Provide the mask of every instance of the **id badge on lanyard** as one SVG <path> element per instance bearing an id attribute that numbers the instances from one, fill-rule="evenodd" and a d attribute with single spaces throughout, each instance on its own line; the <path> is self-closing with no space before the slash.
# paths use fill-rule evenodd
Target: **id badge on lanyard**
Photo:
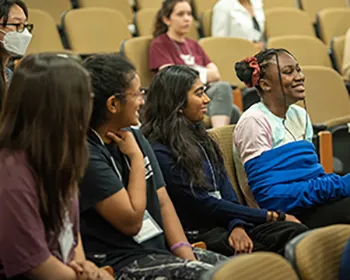
<path id="1" fill-rule="evenodd" d="M 195 64 L 195 59 L 193 55 L 189 54 L 180 54 L 180 58 L 183 60 L 185 65 L 190 66 L 194 66 Z"/>
<path id="2" fill-rule="evenodd" d="M 141 229 L 138 234 L 133 237 L 134 240 L 139 244 L 140 244 L 153 238 L 154 237 L 159 235 L 163 233 L 163 231 L 147 210 L 145 210 L 143 221 Z"/>
<path id="3" fill-rule="evenodd" d="M 222 199 L 220 192 L 221 191 L 215 191 L 207 193 L 209 194 L 209 195 L 218 199 Z"/>

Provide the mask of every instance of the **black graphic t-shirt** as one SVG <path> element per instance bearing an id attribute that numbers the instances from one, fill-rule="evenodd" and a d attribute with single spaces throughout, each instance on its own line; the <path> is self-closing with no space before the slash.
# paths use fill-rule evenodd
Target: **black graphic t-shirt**
<path id="1" fill-rule="evenodd" d="M 87 256 L 101 266 L 110 265 L 117 269 L 139 258 L 151 253 L 170 254 L 166 246 L 165 241 L 164 233 L 140 244 L 134 241 L 132 237 L 124 235 L 114 227 L 95 210 L 95 205 L 99 202 L 109 197 L 128 186 L 129 176 L 130 171 L 128 158 L 119 149 L 116 144 L 104 145 L 94 131 L 89 131 L 88 135 L 89 155 L 89 163 L 83 179 L 80 184 L 80 197 L 81 233 L 85 251 Z M 139 130 L 130 128 L 144 156 L 147 194 L 147 204 L 146 208 L 152 217 L 163 230 L 163 224 L 161 214 L 160 206 L 157 194 L 157 190 L 165 186 L 164 180 L 156 158 L 148 142 Z M 114 167 L 111 157 L 113 157 L 117 170 Z"/>

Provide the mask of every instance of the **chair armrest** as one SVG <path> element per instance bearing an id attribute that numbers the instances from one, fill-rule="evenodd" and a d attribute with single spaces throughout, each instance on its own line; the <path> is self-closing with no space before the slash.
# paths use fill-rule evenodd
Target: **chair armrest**
<path id="1" fill-rule="evenodd" d="M 328 131 L 322 131 L 318 133 L 319 139 L 319 146 L 320 162 L 324 169 L 326 173 L 332 173 L 333 171 L 333 155 L 332 138 L 332 134 Z"/>
<path id="2" fill-rule="evenodd" d="M 207 248 L 205 243 L 201 241 L 199 242 L 197 242 L 192 244 L 191 243 L 192 247 L 197 248 L 206 249 Z"/>
<path id="3" fill-rule="evenodd" d="M 323 124 L 312 124 L 314 135 L 318 135 L 319 132 L 327 130 L 328 126 L 327 128 L 327 125 Z"/>

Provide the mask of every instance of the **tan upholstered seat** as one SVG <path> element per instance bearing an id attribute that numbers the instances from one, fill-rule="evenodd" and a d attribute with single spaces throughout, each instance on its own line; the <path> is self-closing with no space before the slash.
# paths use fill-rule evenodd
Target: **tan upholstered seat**
<path id="1" fill-rule="evenodd" d="M 350 8 L 331 8 L 320 11 L 317 16 L 317 27 L 319 31 L 321 38 L 325 44 L 329 46 L 331 41 L 333 37 L 345 35 L 350 26 Z"/>
<path id="2" fill-rule="evenodd" d="M 88 54 L 104 52 L 118 52 L 122 41 L 131 37 L 128 27 L 128 23 L 122 14 L 115 10 L 104 8 L 84 8 L 82 9 L 77 9 L 69 11 L 65 16 L 63 20 L 64 29 L 70 46 L 73 51 L 83 54 Z"/>
<path id="3" fill-rule="evenodd" d="M 298 2 L 295 0 L 263 0 L 263 7 L 265 12 L 268 10 L 276 8 L 299 8 L 298 6 Z"/>
<path id="4" fill-rule="evenodd" d="M 125 18 L 130 25 L 133 21 L 133 12 L 128 0 L 78 0 L 78 3 L 81 8 L 87 8 L 94 7 L 107 8 L 119 11 Z"/>
<path id="5" fill-rule="evenodd" d="M 35 9 L 29 9 L 30 18 L 30 22 L 34 24 L 34 28 L 32 33 L 33 37 L 29 46 L 26 53 L 28 54 L 32 53 L 49 52 L 68 52 L 68 50 L 65 50 L 62 44 L 61 40 L 54 18 L 49 14 L 47 12 Z"/>
<path id="6" fill-rule="evenodd" d="M 336 71 L 328 67 L 316 66 L 305 66 L 301 69 L 305 75 L 306 99 L 307 109 L 313 124 L 325 124 L 331 127 L 349 122 L 350 122 L 350 99 L 342 78 Z"/>
<path id="7" fill-rule="evenodd" d="M 157 9 L 151 8 L 144 8 L 144 9 L 137 11 L 135 15 L 135 24 L 138 36 L 151 36 L 154 30 L 155 21 L 156 19 Z"/>
<path id="8" fill-rule="evenodd" d="M 232 280 L 230 279 L 245 280 L 298 280 L 298 276 L 289 263 L 282 257 L 274 253 L 262 252 L 258 252 L 256 253 L 243 255 L 232 258 L 226 263 L 212 272 L 209 272 L 207 277 L 202 280 Z"/>
<path id="9" fill-rule="evenodd" d="M 345 40 L 345 36 L 339 36 L 333 38 L 330 45 L 331 50 L 333 59 L 335 64 L 336 69 L 342 74 L 343 74 L 343 62 L 344 54 Z"/>
<path id="10" fill-rule="evenodd" d="M 268 48 L 284 48 L 291 52 L 295 56 L 298 61 L 300 65 L 316 65 L 320 66 L 333 67 L 328 53 L 328 49 L 326 45 L 316 37 L 306 36 L 293 35 L 289 36 L 274 37 L 268 41 Z"/>
<path id="11" fill-rule="evenodd" d="M 213 8 L 214 6 L 218 1 L 219 0 L 193 0 L 192 3 L 194 11 L 195 17 L 199 20 L 202 15 L 202 13 Z"/>
<path id="12" fill-rule="evenodd" d="M 323 9 L 332 8 L 346 8 L 347 6 L 347 0 L 299 0 L 303 9 L 304 10 L 308 13 L 313 22 L 315 21 L 315 18 L 318 12 L 322 11 Z"/>
<path id="13" fill-rule="evenodd" d="M 121 52 L 134 64 L 139 75 L 141 82 L 142 87 L 147 87 L 150 85 L 153 75 L 153 73 L 149 70 L 148 59 L 149 47 L 152 40 L 152 36 L 143 36 L 141 37 L 137 37 L 126 40 L 121 48 Z"/>
<path id="14" fill-rule="evenodd" d="M 317 229 L 305 234 L 298 238 L 289 242 L 286 247 L 286 256 L 289 261 L 292 262 L 298 272 L 301 280 L 323 280 L 338 279 L 338 274 L 341 256 L 346 243 L 350 237 L 350 225 L 334 225 Z"/>
<path id="15" fill-rule="evenodd" d="M 136 6 L 138 10 L 145 9 L 145 8 L 160 9 L 162 5 L 163 0 L 136 0 Z"/>
<path id="16" fill-rule="evenodd" d="M 209 130 L 209 134 L 218 144 L 222 152 L 224 159 L 224 163 L 228 176 L 233 187 L 238 197 L 241 204 L 246 204 L 245 200 L 241 191 L 238 185 L 235 173 L 235 168 L 233 160 L 233 140 L 232 135 L 235 125 L 226 126 Z"/>
<path id="17" fill-rule="evenodd" d="M 213 13 L 212 9 L 211 9 L 204 11 L 200 19 L 201 25 L 202 30 L 204 37 L 208 37 L 211 36 L 212 23 L 212 19 Z"/>
<path id="18" fill-rule="evenodd" d="M 237 77 L 234 68 L 234 64 L 239 61 L 249 56 L 255 55 L 258 51 L 252 42 L 245 39 L 238 38 L 222 37 L 208 37 L 200 40 L 199 43 L 208 55 L 211 60 L 215 63 L 219 70 L 221 75 L 221 80 L 223 80 L 243 88 L 245 85 Z"/>
<path id="19" fill-rule="evenodd" d="M 57 25 L 61 25 L 61 17 L 64 12 L 69 10 L 73 8 L 72 7 L 71 0 L 25 0 L 26 5 L 31 9 L 39 9 L 46 12 L 51 15 L 54 19 L 54 20 Z M 29 15 L 29 19 L 31 17 L 30 13 Z"/>
<path id="20" fill-rule="evenodd" d="M 307 13 L 303 11 L 297 9 L 291 8 L 277 8 L 266 11 L 266 34 L 267 38 L 290 35 L 298 35 L 315 36 L 315 33 L 312 24 L 311 20 Z"/>

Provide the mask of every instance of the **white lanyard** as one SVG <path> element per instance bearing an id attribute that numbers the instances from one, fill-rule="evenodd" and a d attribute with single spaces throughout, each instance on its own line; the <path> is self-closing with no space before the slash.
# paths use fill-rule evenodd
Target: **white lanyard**
<path id="1" fill-rule="evenodd" d="M 214 186 L 215 190 L 216 193 L 218 190 L 216 182 L 215 174 L 214 173 L 211 162 L 205 150 L 202 145 L 198 142 L 197 142 L 199 146 L 203 152 L 205 156 L 206 160 L 208 163 L 210 170 Z"/>
<path id="2" fill-rule="evenodd" d="M 111 161 L 114 169 L 118 176 L 118 177 L 122 183 L 122 177 L 118 169 L 114 159 L 111 154 L 110 159 Z M 97 136 L 101 144 L 105 147 L 106 147 L 104 142 L 100 136 L 94 129 L 90 128 L 93 133 Z M 125 157 L 125 154 L 124 157 L 128 166 L 128 167 L 130 171 L 130 167 L 129 163 Z"/>
<path id="3" fill-rule="evenodd" d="M 179 55 L 183 55 L 183 54 L 180 48 L 177 44 L 176 42 L 175 42 L 171 39 L 170 39 L 177 50 L 179 54 Z M 193 56 L 191 51 L 187 44 L 186 40 L 185 38 L 184 44 L 188 52 L 188 55 L 189 53 L 192 57 Z"/>

